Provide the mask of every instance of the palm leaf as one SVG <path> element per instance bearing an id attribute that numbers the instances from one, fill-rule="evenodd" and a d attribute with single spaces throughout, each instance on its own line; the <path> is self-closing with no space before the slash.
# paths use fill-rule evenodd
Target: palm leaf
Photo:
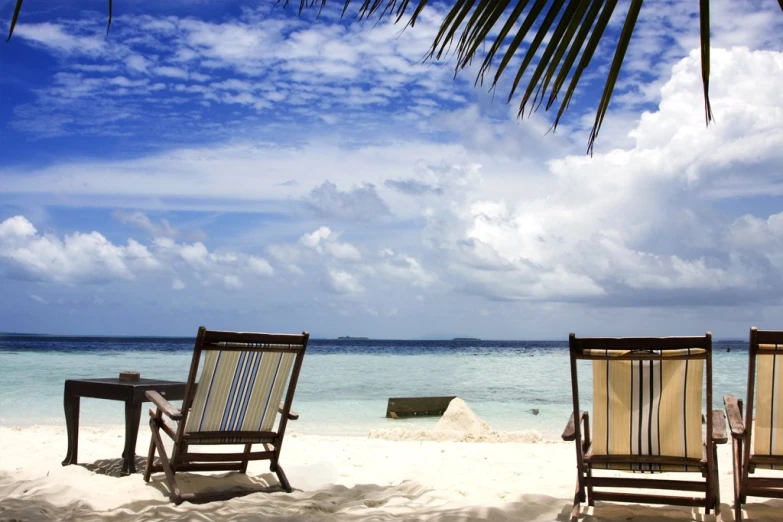
<path id="1" fill-rule="evenodd" d="M 533 90 L 531 86 L 534 79 L 537 85 L 536 92 L 532 105 L 536 110 L 545 94 L 555 70 L 562 60 L 562 56 L 569 44 L 575 30 L 574 20 L 581 19 L 580 7 L 587 5 L 584 0 L 571 0 L 562 15 L 548 45 L 543 53 L 523 99 L 523 105 L 528 99 Z M 574 31 L 570 31 L 573 26 Z"/>
<path id="2" fill-rule="evenodd" d="M 112 22 L 113 6 L 112 0 L 108 0 L 108 20 L 106 34 L 108 35 L 111 25 Z"/>
<path id="3" fill-rule="evenodd" d="M 585 41 L 597 18 L 602 5 L 601 1 L 596 0 L 591 2 L 589 9 L 586 9 L 585 17 L 583 23 L 579 24 L 579 31 L 574 40 L 575 44 L 570 47 L 568 54 L 562 62 L 558 75 L 553 86 L 551 94 L 545 109 L 549 110 L 553 104 L 568 75 L 570 72 L 582 46 L 582 42 Z M 556 127 L 556 121 L 554 126 Z"/>
<path id="4" fill-rule="evenodd" d="M 700 0 L 700 20 L 701 64 L 703 87 L 705 110 L 705 118 L 707 126 L 713 118 L 709 98 L 710 51 L 710 29 L 709 6 L 709 0 Z"/>
<path id="5" fill-rule="evenodd" d="M 602 10 L 594 29 L 586 46 L 583 52 L 576 70 L 573 75 L 564 99 L 553 124 L 555 129 L 568 105 L 575 90 L 582 73 L 587 68 L 600 41 L 616 6 L 618 0 L 610 0 L 602 4 Z"/>
<path id="6" fill-rule="evenodd" d="M 546 5 L 547 0 L 538 0 L 531 8 L 516 35 L 509 46 L 499 65 L 493 81 L 493 87 L 496 85 L 509 62 L 513 58 L 522 42 L 540 13 Z M 518 78 L 509 95 L 509 102 L 518 83 Z M 487 65 L 491 60 L 492 56 L 487 56 Z M 521 79 L 521 74 L 517 76 Z"/>
<path id="7" fill-rule="evenodd" d="M 523 61 L 518 70 L 508 96 L 508 102 L 512 98 L 527 68 L 534 58 L 539 47 L 547 35 L 549 29 L 559 13 L 560 8 L 564 2 L 556 0 L 553 1 L 524 57 Z M 520 105 L 518 115 L 524 114 L 524 100 Z M 531 78 L 529 85 L 536 85 Z M 536 20 L 530 20 L 531 25 Z M 496 81 L 500 78 L 496 75 Z M 507 57 L 510 61 L 511 56 Z M 520 35 L 524 38 L 525 35 Z"/>
<path id="8" fill-rule="evenodd" d="M 10 41 L 14 29 L 18 19 L 19 15 L 23 2 L 23 0 L 17 0 L 11 22 L 8 36 L 6 42 Z"/>
<path id="9" fill-rule="evenodd" d="M 593 147 L 598 133 L 600 129 L 607 111 L 615 83 L 616 83 L 631 36 L 637 19 L 642 6 L 643 0 L 632 0 L 617 46 L 604 89 L 597 111 L 595 121 L 589 137 L 587 152 L 592 155 Z"/>

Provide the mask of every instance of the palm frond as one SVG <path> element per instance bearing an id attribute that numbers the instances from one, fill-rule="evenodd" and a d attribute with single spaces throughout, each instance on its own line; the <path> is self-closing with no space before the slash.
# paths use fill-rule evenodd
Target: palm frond
<path id="1" fill-rule="evenodd" d="M 108 35 L 111 25 L 112 21 L 113 9 L 113 4 L 112 0 L 108 0 L 108 20 L 106 34 Z"/>
<path id="2" fill-rule="evenodd" d="M 455 73 L 467 67 L 480 57 L 481 61 L 475 82 L 482 84 L 492 67 L 496 65 L 490 88 L 496 89 L 514 58 L 522 56 L 509 87 L 508 102 L 513 99 L 524 79 L 525 83 L 517 114 L 523 118 L 528 108 L 531 113 L 543 105 L 547 111 L 555 106 L 562 90 L 568 85 L 551 128 L 556 129 L 572 98 L 584 71 L 589 65 L 601 40 L 605 37 L 606 28 L 617 4 L 617 0 L 456 0 L 442 22 L 428 53 L 429 59 L 438 60 L 448 54 L 454 43 Z M 591 153 L 608 108 L 643 0 L 632 0 L 596 113 L 596 117 L 588 142 L 588 152 Z M 417 5 L 406 25 L 413 25 L 428 0 L 364 0 L 358 12 L 361 19 L 393 12 L 398 21 L 412 5 Z M 529 37 L 531 42 L 525 48 L 523 44 Z M 492 42 L 486 51 L 483 44 Z"/>
<path id="3" fill-rule="evenodd" d="M 583 52 L 576 70 L 573 75 L 567 91 L 554 122 L 553 127 L 555 128 L 567 108 L 569 103 L 583 72 L 589 64 L 606 28 L 618 1 L 616 0 L 610 0 L 602 4 L 602 10 L 594 29 L 586 46 Z"/>
<path id="4" fill-rule="evenodd" d="M 700 29 L 701 65 L 705 111 L 705 117 L 707 126 L 713 118 L 709 97 L 710 54 L 710 27 L 709 0 L 700 0 Z"/>
<path id="5" fill-rule="evenodd" d="M 6 42 L 10 41 L 12 35 L 19 16 L 20 11 L 24 0 L 17 0 L 11 22 L 8 36 Z"/>
<path id="6" fill-rule="evenodd" d="M 595 121 L 589 137 L 587 152 L 592 155 L 593 148 L 598 132 L 599 132 L 608 108 L 612 93 L 620 71 L 636 21 L 642 6 L 643 0 L 632 0 L 616 49 L 601 99 L 598 106 Z"/>

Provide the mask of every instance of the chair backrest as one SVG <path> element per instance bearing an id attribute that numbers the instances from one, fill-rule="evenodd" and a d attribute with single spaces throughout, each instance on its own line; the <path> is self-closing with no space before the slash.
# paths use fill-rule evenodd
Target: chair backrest
<path id="1" fill-rule="evenodd" d="M 606 467 L 641 471 L 696 470 L 694 466 L 668 464 L 662 465 L 659 457 L 683 458 L 690 461 L 701 460 L 703 453 L 702 419 L 705 384 L 705 364 L 707 368 L 706 404 L 711 404 L 711 334 L 699 337 L 631 338 L 578 338 L 572 334 L 570 340 L 574 402 L 575 413 L 579 411 L 576 360 L 592 360 L 593 392 L 592 455 L 597 457 L 608 456 Z M 711 433 L 711 415 L 706 415 L 708 427 Z M 655 462 L 645 462 L 643 458 L 651 456 Z M 625 461 L 618 457 L 629 457 Z"/>
<path id="2" fill-rule="evenodd" d="M 281 401 L 284 397 L 279 432 L 284 431 L 287 414 L 290 409 L 309 335 L 305 333 L 294 335 L 210 331 L 200 326 L 196 342 L 183 404 L 183 410 L 186 416 L 182 425 L 187 434 L 210 432 L 269 432 L 273 430 Z M 203 354 L 203 363 L 198 380 L 197 375 Z"/>
<path id="3" fill-rule="evenodd" d="M 750 331 L 749 350 L 748 395 L 745 426 L 749 436 L 753 441 L 753 455 L 783 456 L 783 331 L 760 331 L 753 327 Z"/>

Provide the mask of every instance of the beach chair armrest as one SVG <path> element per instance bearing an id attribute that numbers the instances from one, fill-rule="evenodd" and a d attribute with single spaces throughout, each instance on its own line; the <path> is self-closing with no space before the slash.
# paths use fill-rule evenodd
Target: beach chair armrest
<path id="1" fill-rule="evenodd" d="M 298 420 L 299 418 L 299 414 L 293 410 L 289 410 L 289 412 L 287 418 L 290 420 Z M 278 409 L 279 413 L 283 414 L 284 409 L 282 404 Z"/>
<path id="2" fill-rule="evenodd" d="M 739 439 L 745 437 L 745 428 L 742 413 L 742 401 L 735 396 L 727 394 L 723 398 L 730 429 L 733 437 Z"/>
<path id="3" fill-rule="evenodd" d="M 146 398 L 156 406 L 161 411 L 173 420 L 181 420 L 183 417 L 181 410 L 177 408 L 167 401 L 159 392 L 152 390 L 145 392 Z"/>
<path id="4" fill-rule="evenodd" d="M 576 429 L 574 417 L 574 414 L 572 413 L 568 422 L 561 436 L 564 441 L 571 441 L 575 440 L 576 436 Z M 589 414 L 585 411 L 580 412 L 580 422 L 586 424 L 589 420 Z M 582 433 L 585 433 L 584 429 Z"/>
<path id="5" fill-rule="evenodd" d="M 722 410 L 716 409 L 712 411 L 712 442 L 718 444 L 725 444 L 728 440 L 726 428 L 726 418 L 725 414 Z"/>

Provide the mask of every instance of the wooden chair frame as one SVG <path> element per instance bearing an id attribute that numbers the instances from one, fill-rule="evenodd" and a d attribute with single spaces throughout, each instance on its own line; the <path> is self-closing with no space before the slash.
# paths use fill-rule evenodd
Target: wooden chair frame
<path id="1" fill-rule="evenodd" d="M 291 410 L 293 399 L 309 337 L 307 331 L 300 334 L 275 334 L 211 331 L 202 326 L 198 331 L 182 405 L 179 409 L 170 403 L 156 391 L 147 391 L 146 396 L 157 408 L 150 410 L 150 427 L 152 433 L 144 479 L 148 483 L 152 473 L 163 471 L 169 488 L 171 500 L 178 505 L 183 501 L 203 501 L 228 498 L 253 492 L 240 492 L 201 494 L 183 494 L 177 484 L 175 473 L 186 471 L 233 471 L 246 472 L 249 461 L 270 460 L 270 471 L 275 472 L 283 490 L 290 493 L 292 488 L 279 462 L 279 458 L 288 420 L 298 420 L 298 415 Z M 200 359 L 204 350 L 239 351 L 295 354 L 287 387 L 283 394 L 283 401 L 278 410 L 280 417 L 276 431 L 228 431 L 186 432 L 187 419 L 196 394 Z M 190 447 L 196 445 L 245 445 L 242 452 L 224 453 L 190 452 Z M 161 430 L 175 442 L 170 457 L 166 452 L 161 435 Z M 254 444 L 261 444 L 264 451 L 251 451 Z M 166 417 L 178 423 L 175 427 L 167 422 Z M 221 442 L 220 438 L 230 438 L 231 442 Z M 160 461 L 155 462 L 156 451 Z"/>
<path id="2" fill-rule="evenodd" d="M 621 350 L 629 353 L 609 357 L 611 361 L 628 360 L 660 360 L 665 357 L 658 352 L 688 348 L 703 348 L 703 353 L 682 356 L 676 355 L 665 356 L 670 360 L 681 359 L 705 359 L 706 381 L 706 405 L 712 405 L 712 340 L 709 332 L 705 336 L 693 337 L 631 338 L 578 338 L 571 332 L 569 339 L 573 405 L 573 413 L 562 435 L 563 440 L 576 442 L 577 478 L 571 521 L 577 522 L 581 503 L 586 501 L 589 506 L 594 506 L 596 500 L 605 501 L 632 502 L 704 507 L 707 515 L 713 508 L 720 521 L 720 504 L 717 454 L 716 445 L 727 442 L 726 421 L 722 410 L 713 410 L 711 414 L 706 416 L 706 433 L 711 434 L 708 441 L 701 440 L 704 448 L 701 459 L 667 456 L 615 455 L 592 455 L 592 443 L 588 412 L 580 410 L 577 362 L 581 360 L 607 360 L 607 356 L 590 354 L 589 350 Z M 702 480 L 654 479 L 643 477 L 616 477 L 594 476 L 594 464 L 621 464 L 625 465 L 642 464 L 679 465 L 700 468 Z M 630 488 L 702 493 L 698 496 L 674 495 L 616 491 Z"/>
<path id="3" fill-rule="evenodd" d="M 723 397 L 732 437 L 732 458 L 734 478 L 735 512 L 735 520 L 742 521 L 742 505 L 746 503 L 748 496 L 775 498 L 783 498 L 783 477 L 750 477 L 755 471 L 756 465 L 783 465 L 783 456 L 755 455 L 751 452 L 751 443 L 753 437 L 757 358 L 761 354 L 783 355 L 781 351 L 762 347 L 761 345 L 783 345 L 783 331 L 761 331 L 752 326 L 749 336 L 749 360 L 747 386 L 747 401 L 745 405 L 745 413 L 743 418 L 743 400 L 729 394 Z"/>

